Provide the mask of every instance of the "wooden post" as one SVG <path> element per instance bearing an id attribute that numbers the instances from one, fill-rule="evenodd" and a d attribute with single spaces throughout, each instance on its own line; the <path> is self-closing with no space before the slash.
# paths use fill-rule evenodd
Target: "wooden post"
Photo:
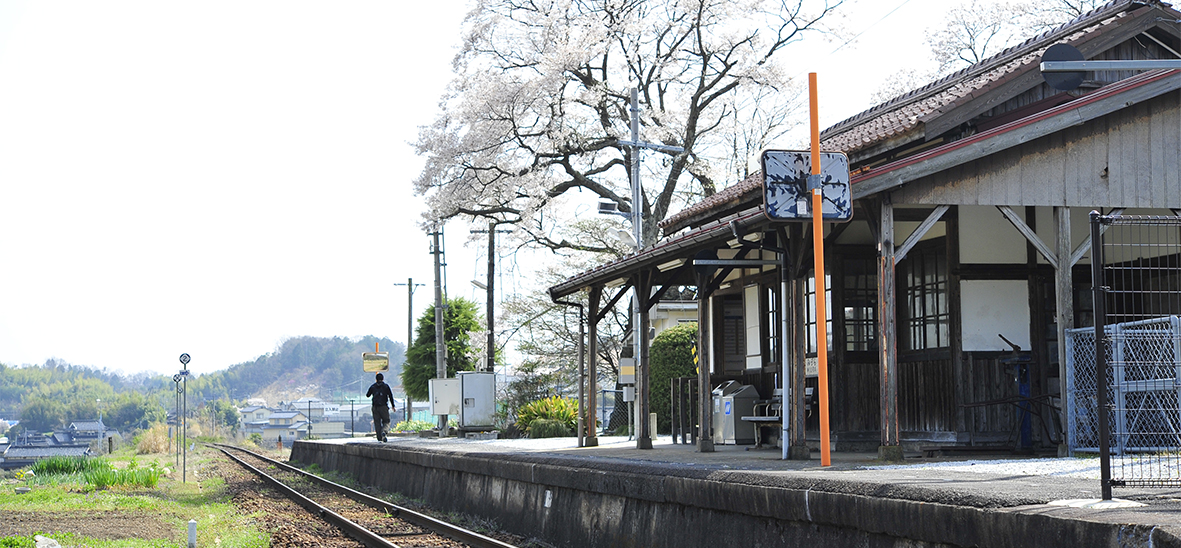
<path id="1" fill-rule="evenodd" d="M 1055 219 L 1057 228 L 1056 249 L 1058 259 L 1055 282 L 1056 317 L 1059 370 L 1059 399 L 1064 404 L 1067 375 L 1066 370 L 1066 340 L 1065 331 L 1074 327 L 1073 322 L 1073 309 L 1072 238 L 1069 207 L 1060 206 L 1054 208 Z M 1059 456 L 1068 456 L 1069 446 L 1064 427 L 1061 445 L 1058 450 Z"/>
<path id="2" fill-rule="evenodd" d="M 589 395 L 587 436 L 585 442 L 585 447 L 593 447 L 598 446 L 597 435 L 597 402 L 598 398 L 597 371 L 598 334 L 599 308 L 602 294 L 603 286 L 593 286 L 590 291 L 588 302 L 588 313 L 587 317 L 588 325 L 587 355 L 588 371 L 588 389 Z"/>
<path id="3" fill-rule="evenodd" d="M 902 456 L 897 399 L 898 387 L 897 370 L 897 349 L 894 227 L 894 211 L 889 194 L 884 194 L 881 202 L 879 238 L 879 272 L 878 280 L 880 371 L 880 407 L 882 444 L 879 450 L 879 457 L 886 460 L 900 460 Z"/>
<path id="4" fill-rule="evenodd" d="M 817 350 L 819 377 L 818 381 L 819 391 L 818 405 L 819 409 L 821 452 L 821 466 L 831 466 L 829 435 L 829 396 L 827 356 L 826 289 L 826 277 L 824 271 L 823 189 L 817 185 L 810 184 L 812 199 L 811 213 L 812 217 L 814 270 L 815 287 Z M 821 173 L 819 139 L 817 73 L 809 73 L 811 125 L 811 179 L 818 179 Z"/>
<path id="5" fill-rule="evenodd" d="M 796 460 L 810 460 L 810 451 L 806 442 L 806 396 L 805 392 L 806 378 L 806 282 L 801 272 L 802 256 L 806 250 L 803 225 L 798 224 L 791 227 L 792 253 L 796 262 L 793 266 L 789 283 L 790 289 L 792 322 L 793 326 L 791 340 L 792 384 L 788 414 L 785 419 L 790 421 L 790 443 L 789 458 Z"/>
<path id="6" fill-rule="evenodd" d="M 698 329 L 697 345 L 698 351 L 698 408 L 699 418 L 697 446 L 699 452 L 714 452 L 711 429 L 712 423 L 712 410 L 710 378 L 710 370 L 712 361 L 710 347 L 711 327 L 709 309 L 709 296 L 707 291 L 710 281 L 710 275 L 706 273 L 699 273 L 697 277 L 698 282 L 697 297 Z"/>

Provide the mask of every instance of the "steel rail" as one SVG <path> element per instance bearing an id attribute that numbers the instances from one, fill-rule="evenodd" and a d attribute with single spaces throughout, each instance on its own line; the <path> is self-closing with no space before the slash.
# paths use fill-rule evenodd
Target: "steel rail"
<path id="1" fill-rule="evenodd" d="M 395 517 L 476 548 L 518 548 L 512 545 L 455 525 L 366 494 L 315 475 L 295 467 L 239 447 L 223 444 L 210 444 L 219 448 L 223 453 L 254 471 L 287 492 L 295 493 L 297 500 L 304 499 L 318 508 L 308 508 L 323 515 L 332 515 L 346 523 L 342 528 L 354 527 L 380 540 L 383 544 L 371 545 L 364 539 L 359 539 L 368 546 L 379 547 L 396 546 L 356 524 L 307 499 L 269 476 L 230 454 L 226 449 L 230 449 L 249 454 L 286 471 L 295 473 L 346 496 L 355 501 L 385 512 Z"/>

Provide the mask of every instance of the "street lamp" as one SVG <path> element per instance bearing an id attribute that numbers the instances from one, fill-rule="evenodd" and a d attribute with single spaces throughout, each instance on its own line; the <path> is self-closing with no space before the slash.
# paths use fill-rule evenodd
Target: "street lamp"
<path id="1" fill-rule="evenodd" d="M 98 420 L 101 424 L 102 421 L 101 406 L 101 399 L 96 399 L 96 407 L 98 410 Z"/>

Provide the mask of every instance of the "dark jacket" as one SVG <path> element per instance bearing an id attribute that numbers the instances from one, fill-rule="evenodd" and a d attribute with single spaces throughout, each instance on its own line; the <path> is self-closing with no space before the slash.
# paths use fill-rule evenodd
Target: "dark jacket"
<path id="1" fill-rule="evenodd" d="M 386 407 L 387 405 L 394 408 L 392 391 L 388 385 L 382 381 L 377 381 L 369 387 L 365 397 L 372 397 L 372 405 L 376 407 Z"/>

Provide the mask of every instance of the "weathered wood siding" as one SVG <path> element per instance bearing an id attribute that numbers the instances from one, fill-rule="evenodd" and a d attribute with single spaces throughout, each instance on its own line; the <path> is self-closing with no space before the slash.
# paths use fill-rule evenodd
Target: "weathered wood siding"
<path id="1" fill-rule="evenodd" d="M 966 404 L 977 404 L 1017 396 L 1016 384 L 1012 373 L 1006 370 L 999 356 L 980 353 L 964 353 L 965 378 L 969 379 L 965 387 Z M 982 433 L 1000 431 L 1012 432 L 1015 416 L 1012 405 L 987 405 L 978 407 L 968 407 L 965 411 L 968 433 Z"/>
<path id="2" fill-rule="evenodd" d="M 956 410 L 954 372 L 950 359 L 933 359 L 909 360 L 905 357 L 899 357 L 899 370 L 898 397 L 900 428 L 905 432 L 944 432 L 956 430 L 955 417 Z"/>
<path id="3" fill-rule="evenodd" d="M 830 407 L 831 416 L 830 427 L 837 432 L 873 432 L 880 431 L 880 385 L 880 367 L 878 363 L 830 363 L 830 385 L 832 385 Z"/>
<path id="4" fill-rule="evenodd" d="M 944 204 L 977 205 L 1104 207 L 1181 208 L 1181 93 L 1171 92 L 1095 120 L 911 182 L 892 192 L 895 203 L 935 205 Z"/>

